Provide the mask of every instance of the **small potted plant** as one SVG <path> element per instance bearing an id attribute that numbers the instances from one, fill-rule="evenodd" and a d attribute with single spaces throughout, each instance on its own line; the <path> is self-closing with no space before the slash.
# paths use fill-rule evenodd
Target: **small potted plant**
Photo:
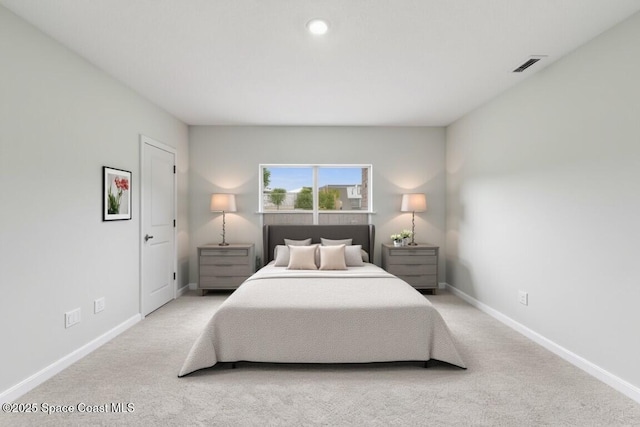
<path id="1" fill-rule="evenodd" d="M 412 236 L 413 233 L 409 230 L 405 229 L 398 234 L 401 236 L 402 240 L 402 245 L 407 245 L 409 244 L 409 240 Z"/>
<path id="2" fill-rule="evenodd" d="M 393 242 L 394 246 L 397 247 L 402 246 L 403 238 L 401 234 L 392 234 L 390 237 Z"/>

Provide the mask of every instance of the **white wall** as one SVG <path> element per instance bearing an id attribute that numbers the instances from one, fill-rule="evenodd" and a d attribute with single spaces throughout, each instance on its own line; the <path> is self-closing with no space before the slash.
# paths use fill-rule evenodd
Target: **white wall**
<path id="1" fill-rule="evenodd" d="M 196 283 L 196 247 L 202 244 L 219 242 L 222 222 L 221 215 L 209 212 L 209 195 L 214 192 L 236 192 L 239 212 L 226 215 L 227 242 L 253 242 L 261 256 L 261 218 L 258 214 L 258 183 L 259 163 L 311 163 L 322 164 L 361 163 L 373 165 L 373 200 L 375 213 L 371 221 L 376 225 L 377 243 L 375 258 L 380 259 L 379 243 L 390 241 L 389 236 L 405 228 L 411 228 L 411 214 L 399 212 L 402 192 L 423 192 L 427 194 L 429 208 L 428 212 L 416 214 L 416 239 L 440 245 L 444 244 L 444 194 L 445 190 L 444 171 L 444 128 L 367 127 L 216 127 L 196 126 L 190 128 L 190 215 L 192 251 L 191 258 L 191 282 Z M 441 281 L 444 281 L 444 268 L 441 268 Z"/>
<path id="2" fill-rule="evenodd" d="M 187 189 L 188 127 L 29 25 L 0 6 L 0 179 L 0 261 L 1 265 L 0 332 L 2 339 L 0 354 L 0 394 L 139 313 L 139 189 L 139 134 L 144 134 L 177 148 L 179 176 L 179 253 L 182 285 L 187 284 L 188 240 Z M 133 206 L 131 221 L 102 222 L 102 165 L 132 170 Z M 65 330 L 63 313 L 79 306 L 82 311 L 82 322 Z M 106 310 L 93 315 L 93 300 L 100 297 L 106 297 Z"/>
<path id="3" fill-rule="evenodd" d="M 523 83 L 447 128 L 447 278 L 449 284 L 637 388 L 640 383 L 640 196 L 640 13 L 630 19 L 596 38 L 568 56 L 531 77 Z M 530 306 L 520 305 L 517 300 L 518 290 L 529 292 Z"/>

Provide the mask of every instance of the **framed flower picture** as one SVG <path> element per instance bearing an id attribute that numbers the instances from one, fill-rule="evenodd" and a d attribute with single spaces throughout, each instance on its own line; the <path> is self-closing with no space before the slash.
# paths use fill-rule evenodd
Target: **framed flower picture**
<path id="1" fill-rule="evenodd" d="M 103 169 L 103 221 L 124 220 L 131 220 L 131 172 L 104 166 Z"/>

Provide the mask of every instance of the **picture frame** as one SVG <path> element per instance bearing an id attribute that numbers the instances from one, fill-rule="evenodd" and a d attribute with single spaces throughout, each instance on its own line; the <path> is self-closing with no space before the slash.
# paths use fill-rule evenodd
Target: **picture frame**
<path id="1" fill-rule="evenodd" d="M 132 216 L 131 195 L 132 191 L 131 180 L 132 175 L 130 171 L 104 166 L 103 167 L 103 204 L 102 208 L 103 214 L 103 221 L 131 220 Z"/>

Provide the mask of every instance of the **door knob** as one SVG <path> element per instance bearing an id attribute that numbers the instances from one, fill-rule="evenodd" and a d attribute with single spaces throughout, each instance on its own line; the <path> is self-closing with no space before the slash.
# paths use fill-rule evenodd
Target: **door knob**
<path id="1" fill-rule="evenodd" d="M 146 235 L 145 236 L 145 242 L 146 242 L 154 237 L 154 236 L 148 234 Z"/>

